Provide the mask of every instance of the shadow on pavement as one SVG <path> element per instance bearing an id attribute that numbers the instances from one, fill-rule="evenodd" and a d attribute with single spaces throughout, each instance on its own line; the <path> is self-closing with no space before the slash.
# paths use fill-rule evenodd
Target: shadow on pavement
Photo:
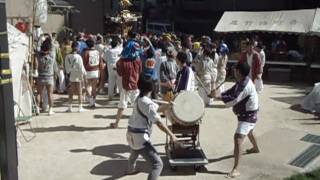
<path id="1" fill-rule="evenodd" d="M 218 158 L 212 159 L 208 159 L 208 163 L 210 163 L 208 164 L 218 162 L 223 160 L 230 159 L 234 157 L 233 155 L 226 155 L 228 156 L 223 156 Z"/>
<path id="2" fill-rule="evenodd" d="M 304 122 L 306 123 L 301 123 L 301 125 L 320 125 L 320 122 L 316 123 L 317 122 L 310 123 L 312 122 Z"/>
<path id="3" fill-rule="evenodd" d="M 100 175 L 111 176 L 107 178 L 104 179 L 108 180 L 122 178 L 120 177 L 126 176 L 127 164 L 128 163 L 127 158 L 122 155 L 122 154 L 129 153 L 130 149 L 128 145 L 120 144 L 113 144 L 115 145 L 111 145 L 99 146 L 92 149 L 73 149 L 69 151 L 73 153 L 78 153 L 91 152 L 92 154 L 93 155 L 98 156 L 102 156 L 107 157 L 112 159 L 105 161 L 104 161 L 95 166 L 90 172 L 92 174 L 96 175 Z M 147 167 L 146 163 L 139 160 L 137 162 L 137 168 L 140 172 L 144 172 L 147 173 Z"/>
<path id="4" fill-rule="evenodd" d="M 59 126 L 55 127 L 41 128 L 33 128 L 34 132 L 38 133 L 53 132 L 70 131 L 75 131 L 79 132 L 88 131 L 94 131 L 103 130 L 112 129 L 108 127 L 80 127 L 73 125 L 69 125 L 71 126 Z M 28 129 L 24 131 L 32 131 Z"/>
<path id="5" fill-rule="evenodd" d="M 94 117 L 96 119 L 114 119 L 112 120 L 116 119 L 116 115 L 105 115 L 95 114 Z M 128 119 L 131 117 L 128 115 L 123 115 L 121 119 Z"/>
<path id="6" fill-rule="evenodd" d="M 114 159 L 121 159 L 125 160 L 128 159 L 120 154 L 129 153 L 130 151 L 130 149 L 128 145 L 120 144 L 113 144 L 115 145 L 111 145 L 99 146 L 94 148 L 90 150 L 84 149 L 73 149 L 69 151 L 73 153 L 91 152 L 93 154 L 91 155 L 103 156 Z"/>
<path id="7" fill-rule="evenodd" d="M 91 174 L 98 175 L 111 176 L 107 178 L 104 178 L 104 180 L 109 180 L 118 179 L 122 177 L 127 176 L 126 174 L 127 166 L 128 161 L 123 159 L 121 160 L 111 160 L 105 161 L 99 164 L 93 168 L 90 172 Z M 140 173 L 147 173 L 147 166 L 145 162 L 137 161 L 137 168 Z"/>
<path id="8" fill-rule="evenodd" d="M 315 117 L 313 118 L 306 118 L 294 119 L 292 120 L 296 120 L 307 121 L 313 121 L 320 120 L 320 117 Z"/>
<path id="9" fill-rule="evenodd" d="M 279 102 L 286 103 L 290 105 L 293 105 L 297 103 L 297 101 L 300 101 L 304 96 L 297 97 L 295 96 L 293 97 L 271 97 L 272 100 L 279 101 Z"/>
<path id="10" fill-rule="evenodd" d="M 109 106 L 112 107 L 110 106 L 117 108 L 117 107 L 119 100 L 120 99 L 115 99 L 112 101 L 110 101 L 106 99 L 107 100 L 97 99 L 96 102 L 97 104 L 105 106 Z"/>
<path id="11" fill-rule="evenodd" d="M 290 107 L 291 110 L 303 113 L 305 113 L 312 114 L 310 112 L 302 108 L 300 104 L 295 104 Z"/>
<path id="12" fill-rule="evenodd" d="M 126 176 L 127 164 L 128 163 L 127 159 L 123 154 L 129 153 L 130 149 L 128 145 L 120 144 L 111 145 L 99 146 L 92 149 L 73 149 L 69 152 L 76 153 L 85 153 L 90 152 L 96 156 L 103 156 L 111 159 L 104 161 L 93 167 L 90 173 L 96 175 L 100 175 L 111 176 L 104 179 L 117 179 Z M 196 175 L 197 171 L 195 171 L 193 166 L 189 167 L 178 167 L 176 171 L 173 171 L 170 167 L 169 161 L 165 153 L 159 153 L 163 162 L 164 166 L 162 171 L 161 176 L 191 176 Z M 137 170 L 141 173 L 149 173 L 151 169 L 150 165 L 149 165 L 140 157 L 137 162 Z M 227 174 L 227 172 L 215 171 L 209 171 L 204 167 L 197 173 L 203 173 L 223 175 Z M 218 161 L 218 159 L 214 159 L 212 162 Z M 163 144 L 159 144 L 155 146 L 160 146 Z M 221 160 L 224 158 L 218 158 Z M 230 156 L 226 156 L 226 158 Z"/>
<path id="13" fill-rule="evenodd" d="M 205 167 L 202 169 L 201 170 L 199 173 L 211 174 L 220 175 L 226 175 L 230 172 L 220 171 L 210 171 Z"/>

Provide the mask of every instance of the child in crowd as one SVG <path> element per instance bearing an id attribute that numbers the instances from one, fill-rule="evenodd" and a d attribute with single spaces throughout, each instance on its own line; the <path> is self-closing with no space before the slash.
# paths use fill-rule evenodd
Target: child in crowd
<path id="1" fill-rule="evenodd" d="M 84 52 L 83 55 L 83 60 L 85 68 L 87 72 L 87 88 L 89 99 L 89 106 L 92 108 L 96 107 L 95 106 L 95 102 L 96 98 L 98 81 L 99 77 L 99 69 L 101 65 L 102 61 L 102 57 L 101 59 L 100 54 L 95 48 L 95 44 L 93 40 L 89 39 L 86 42 L 86 43 L 88 47 Z"/>
<path id="2" fill-rule="evenodd" d="M 200 52 L 197 56 L 193 63 L 198 77 L 204 87 L 200 86 L 198 90 L 201 97 L 206 105 L 208 106 L 212 105 L 213 99 L 208 97 L 208 93 L 215 88 L 215 84 L 217 76 L 217 61 L 214 61 L 211 57 L 212 52 L 211 51 L 210 47 L 206 46 L 203 46 Z"/>
<path id="3" fill-rule="evenodd" d="M 82 105 L 82 87 L 81 82 L 83 81 L 83 77 L 86 75 L 86 71 L 83 64 L 83 60 L 81 56 L 77 53 L 79 53 L 79 45 L 76 41 L 72 43 L 72 53 L 66 56 L 65 61 L 65 68 L 67 75 L 68 73 L 70 83 L 69 90 L 69 104 L 67 112 L 72 112 L 72 106 L 73 94 L 78 94 L 79 112 L 80 112 L 84 111 Z"/>

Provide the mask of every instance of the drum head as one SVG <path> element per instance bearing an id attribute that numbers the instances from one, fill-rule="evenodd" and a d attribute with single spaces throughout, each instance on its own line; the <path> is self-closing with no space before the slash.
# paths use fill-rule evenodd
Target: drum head
<path id="1" fill-rule="evenodd" d="M 172 110 L 175 116 L 181 121 L 190 124 L 194 123 L 200 120 L 204 114 L 205 108 L 204 102 L 201 98 L 197 93 L 191 92 L 186 91 L 181 93 L 174 99 L 174 103 L 176 103 L 172 106 Z"/>

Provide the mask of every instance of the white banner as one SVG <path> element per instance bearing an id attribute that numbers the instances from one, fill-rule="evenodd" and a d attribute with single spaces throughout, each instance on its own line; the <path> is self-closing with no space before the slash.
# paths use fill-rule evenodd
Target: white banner
<path id="1" fill-rule="evenodd" d="M 30 85 L 28 81 L 28 74 L 24 68 L 23 69 L 24 65 L 27 61 L 29 55 L 28 48 L 29 44 L 29 40 L 27 36 L 8 23 L 7 24 L 8 38 L 9 50 L 10 66 L 12 73 L 12 78 L 13 92 L 14 100 L 21 108 L 22 113 L 23 112 L 24 116 L 32 116 L 32 92 L 30 88 Z M 15 106 L 15 116 L 17 116 L 18 110 Z"/>
<path id="2" fill-rule="evenodd" d="M 225 12 L 216 27 L 214 31 L 221 32 L 245 32 L 256 31 L 279 32 L 304 33 L 309 33 L 315 16 L 315 9 L 307 9 L 305 10 L 278 11 L 256 12 L 247 12 L 243 11 L 235 12 Z"/>
<path id="3" fill-rule="evenodd" d="M 47 0 L 35 0 L 35 25 L 39 25 L 40 26 L 41 24 L 45 24 L 47 22 L 48 10 Z"/>

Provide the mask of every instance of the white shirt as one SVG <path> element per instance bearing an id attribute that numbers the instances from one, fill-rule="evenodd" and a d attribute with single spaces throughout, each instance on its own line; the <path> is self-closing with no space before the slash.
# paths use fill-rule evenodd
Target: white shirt
<path id="1" fill-rule="evenodd" d="M 82 58 L 79 54 L 75 53 L 74 53 L 66 56 L 65 61 L 65 69 L 67 74 L 71 73 L 70 74 L 70 78 L 69 76 L 71 82 L 78 82 L 82 81 L 83 74 L 84 75 L 86 75 L 86 71 L 84 67 Z"/>
<path id="2" fill-rule="evenodd" d="M 189 78 L 187 88 L 186 90 L 189 91 L 195 91 L 196 90 L 195 85 L 195 76 L 193 71 L 190 67 L 190 71 Z"/>
<path id="3" fill-rule="evenodd" d="M 244 81 L 240 83 L 244 83 L 244 86 L 246 86 L 242 89 L 236 87 L 236 89 L 235 91 L 241 91 L 237 93 L 235 92 L 233 93 L 237 95 L 238 96 L 230 96 L 233 98 L 229 98 L 228 101 L 223 101 L 225 102 L 227 107 L 231 107 L 236 105 L 243 100 L 248 97 L 250 98 L 245 102 L 245 111 L 253 111 L 258 110 L 259 106 L 258 99 L 258 97 L 255 86 L 250 78 L 248 78 Z M 237 86 L 237 85 L 238 84 L 234 85 Z M 226 91 L 227 93 L 229 92 L 227 91 Z"/>
<path id="4" fill-rule="evenodd" d="M 118 46 L 114 48 L 107 49 L 105 52 L 104 60 L 108 66 L 115 67 L 117 62 L 120 58 L 121 53 L 123 49 L 122 46 Z"/>
<path id="5" fill-rule="evenodd" d="M 254 53 L 250 54 L 247 53 L 246 55 L 247 57 L 247 63 L 250 67 L 250 69 L 252 68 L 253 54 Z M 249 76 L 250 77 L 252 77 L 252 70 L 250 70 Z"/>
<path id="6" fill-rule="evenodd" d="M 97 44 L 95 47 L 98 52 L 99 52 L 100 56 L 100 57 L 104 57 L 104 53 L 105 47 L 103 44 Z"/>
<path id="7" fill-rule="evenodd" d="M 146 119 L 139 113 L 138 114 L 137 106 L 138 104 L 140 110 L 148 119 L 150 125 L 154 123 L 158 120 L 161 119 L 158 113 L 157 113 L 159 106 L 159 105 L 155 103 L 148 97 L 145 96 L 141 98 L 138 97 L 136 102 L 134 105 L 133 113 L 132 114 L 130 118 L 128 123 L 130 127 L 137 128 L 148 128 Z"/>
<path id="8" fill-rule="evenodd" d="M 266 56 L 264 50 L 262 49 L 259 54 L 260 54 L 261 60 L 261 67 L 263 71 L 264 64 L 265 66 Z"/>
<path id="9" fill-rule="evenodd" d="M 139 129 L 148 129 L 148 133 L 133 133 L 129 131 L 127 133 L 127 139 L 128 143 L 131 148 L 136 150 L 144 148 L 144 143 L 150 141 L 150 137 L 152 132 L 152 124 L 156 123 L 157 121 L 161 119 L 160 115 L 157 112 L 159 107 L 160 106 L 155 103 L 148 97 L 145 96 L 141 98 L 138 97 L 134 105 L 133 113 L 132 114 L 130 118 L 128 123 L 129 127 Z M 147 119 L 140 114 L 137 109 L 138 105 L 140 110 L 147 118 Z"/>

